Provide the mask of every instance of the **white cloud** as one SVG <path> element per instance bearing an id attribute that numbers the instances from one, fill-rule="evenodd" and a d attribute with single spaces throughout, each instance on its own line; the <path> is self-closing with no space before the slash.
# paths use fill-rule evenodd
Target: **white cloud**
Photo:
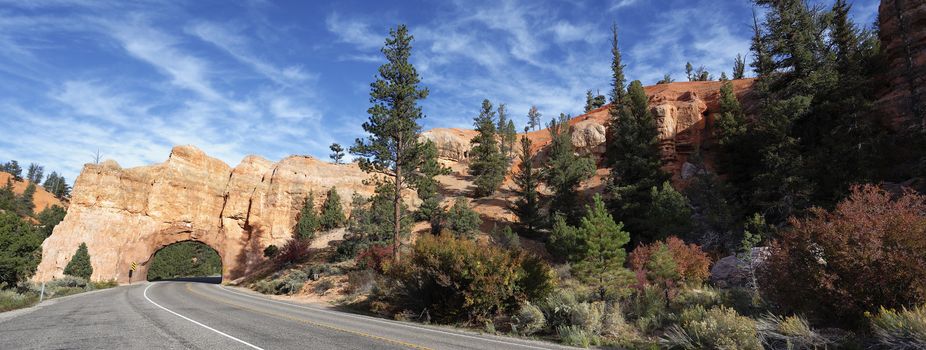
<path id="1" fill-rule="evenodd" d="M 354 18 L 344 19 L 337 13 L 332 13 L 326 19 L 326 27 L 328 31 L 338 36 L 338 40 L 347 43 L 357 46 L 362 49 L 367 50 L 379 48 L 383 45 L 386 33 L 377 33 L 371 30 L 369 24 Z"/>
<path id="2" fill-rule="evenodd" d="M 609 11 L 613 11 L 636 4 L 640 0 L 615 0 L 613 4 L 609 9 Z"/>

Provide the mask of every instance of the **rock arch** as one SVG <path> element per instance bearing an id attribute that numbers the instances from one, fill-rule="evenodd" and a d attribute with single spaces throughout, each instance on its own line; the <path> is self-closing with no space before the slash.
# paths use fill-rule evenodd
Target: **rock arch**
<path id="1" fill-rule="evenodd" d="M 235 169 L 191 146 L 176 146 L 166 162 L 155 165 L 124 169 L 112 161 L 86 165 L 75 183 L 67 215 L 42 246 L 42 260 L 33 279 L 39 281 L 61 277 L 68 261 L 82 242 L 87 244 L 93 268 L 93 280 L 115 280 L 121 283 L 129 282 L 128 271 L 133 261 L 139 265 L 131 281 L 144 280 L 152 255 L 163 246 L 186 240 L 199 241 L 215 249 L 223 259 L 223 280 L 230 281 L 245 275 L 259 262 L 263 260 L 262 250 L 270 244 L 281 245 L 291 238 L 296 216 L 309 192 L 324 193 L 335 185 L 346 209 L 353 194 L 372 195 L 372 188 L 362 183 L 368 177 L 354 164 L 336 165 L 305 156 L 290 156 L 276 163 L 254 156 L 247 156 Z"/>

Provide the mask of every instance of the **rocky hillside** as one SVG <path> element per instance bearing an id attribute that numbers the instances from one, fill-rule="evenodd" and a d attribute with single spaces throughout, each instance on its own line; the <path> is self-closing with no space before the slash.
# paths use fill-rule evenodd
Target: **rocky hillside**
<path id="1" fill-rule="evenodd" d="M 48 192 L 41 186 L 36 186 L 36 191 L 33 198 L 33 201 L 35 205 L 35 212 L 37 213 L 48 207 L 56 205 L 61 206 L 66 208 L 68 204 L 61 201 L 52 194 Z M 13 181 L 14 194 L 21 195 L 29 185 L 29 181 L 27 179 L 22 181 Z M 4 186 L 11 177 L 11 174 L 4 172 L 0 172 L 0 186 Z"/>

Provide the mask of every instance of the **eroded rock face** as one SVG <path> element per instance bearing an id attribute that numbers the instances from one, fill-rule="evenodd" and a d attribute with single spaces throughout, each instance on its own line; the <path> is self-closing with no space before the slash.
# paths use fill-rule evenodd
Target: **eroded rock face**
<path id="1" fill-rule="evenodd" d="M 896 128 L 915 126 L 926 127 L 926 2 L 919 0 L 888 0 L 881 2 L 879 9 L 879 32 L 881 47 L 888 69 L 883 78 L 887 85 L 882 90 L 876 105 L 888 123 Z"/>
<path id="2" fill-rule="evenodd" d="M 179 146 L 174 148 L 168 160 L 162 164 L 126 169 L 111 161 L 97 165 L 87 164 L 75 183 L 68 214 L 43 244 L 43 257 L 35 276 L 35 280 L 46 280 L 62 276 L 64 268 L 81 242 L 86 242 L 90 253 L 94 280 L 114 279 L 121 283 L 128 282 L 128 267 L 135 261 L 139 266 L 132 280 L 144 280 L 153 254 L 162 247 L 181 241 L 192 240 L 203 242 L 216 250 L 223 260 L 223 277 L 233 279 L 243 275 L 263 258 L 261 251 L 270 244 L 282 245 L 290 237 L 299 211 L 308 193 L 315 192 L 317 205 L 321 204 L 328 189 L 335 185 L 346 209 L 353 194 L 372 195 L 372 189 L 362 183 L 368 177 L 354 164 L 336 165 L 303 156 L 292 156 L 275 163 L 256 156 L 247 156 L 235 169 L 191 146 Z"/>

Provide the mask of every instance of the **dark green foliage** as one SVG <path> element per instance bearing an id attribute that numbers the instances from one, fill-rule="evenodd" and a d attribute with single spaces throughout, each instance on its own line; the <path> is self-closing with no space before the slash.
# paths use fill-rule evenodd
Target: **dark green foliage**
<path id="1" fill-rule="evenodd" d="M 695 77 L 695 76 L 693 73 L 693 69 L 694 69 L 690 62 L 686 62 L 685 70 L 688 81 L 693 81 Z"/>
<path id="2" fill-rule="evenodd" d="M 422 147 L 419 140 L 420 128 L 418 121 L 424 117 L 418 102 L 428 96 L 428 89 L 419 87 L 420 79 L 414 67 L 409 61 L 413 37 L 409 34 L 406 25 L 400 25 L 391 31 L 382 50 L 387 62 L 379 68 L 379 75 L 371 85 L 370 100 L 373 106 L 368 109 L 369 119 L 363 125 L 363 130 L 369 134 L 365 139 L 357 139 L 350 152 L 358 156 L 358 164 L 364 171 L 381 175 L 392 189 L 392 227 L 393 241 L 398 245 L 400 235 L 403 231 L 403 205 L 401 195 L 402 189 L 415 187 L 415 182 L 409 180 L 409 176 L 415 172 L 422 163 L 420 152 Z M 401 249 L 395 249 L 396 259 Z"/>
<path id="3" fill-rule="evenodd" d="M 8 211 L 15 212 L 16 208 L 16 194 L 15 194 L 12 182 L 12 177 L 8 177 L 6 183 L 0 190 L 0 211 Z"/>
<path id="4" fill-rule="evenodd" d="M 438 151 L 436 145 L 431 140 L 422 143 L 421 150 L 422 163 L 419 167 L 418 176 L 416 180 L 416 189 L 418 196 L 422 201 L 416 214 L 417 218 L 420 220 L 430 221 L 438 216 L 441 210 L 440 205 L 443 198 L 439 191 L 440 186 L 435 177 L 441 175 L 446 175 L 450 173 L 450 169 L 441 165 L 438 161 Z"/>
<path id="5" fill-rule="evenodd" d="M 275 245 L 271 244 L 264 249 L 263 252 L 264 257 L 271 259 L 275 257 L 279 252 L 279 248 Z"/>
<path id="6" fill-rule="evenodd" d="M 700 156 L 691 156 L 688 161 L 695 160 L 696 174 L 689 185 L 684 191 L 691 204 L 692 210 L 692 224 L 693 234 L 690 240 L 697 241 L 708 250 L 720 250 L 734 248 L 730 245 L 736 241 L 731 237 L 735 229 L 738 207 L 733 198 L 733 190 L 730 185 L 719 179 L 717 175 L 708 171 L 700 160 Z"/>
<path id="7" fill-rule="evenodd" d="M 572 259 L 575 263 L 574 267 L 577 277 L 588 285 L 599 291 L 602 297 L 607 289 L 618 289 L 628 285 L 631 278 L 629 271 L 623 267 L 626 256 L 625 246 L 630 240 L 629 234 L 623 230 L 623 224 L 615 222 L 606 209 L 600 195 L 596 194 L 592 205 L 586 209 L 586 214 L 577 230 L 579 246 L 584 247 Z"/>
<path id="8" fill-rule="evenodd" d="M 54 205 L 50 207 L 47 207 L 36 216 L 39 222 L 39 231 L 45 238 L 51 235 L 55 226 L 63 220 L 66 214 L 66 210 L 60 206 Z"/>
<path id="9" fill-rule="evenodd" d="M 578 229 L 568 224 L 564 215 L 560 213 L 555 213 L 553 220 L 552 228 L 546 243 L 546 247 L 549 252 L 560 259 L 567 261 L 576 261 L 585 250 L 584 242 L 579 235 Z"/>
<path id="10" fill-rule="evenodd" d="M 346 222 L 345 214 L 341 206 L 341 200 L 339 195 L 335 188 L 336 187 L 331 187 L 327 193 L 326 199 L 322 206 L 319 221 L 320 228 L 324 230 L 329 230 L 344 226 Z"/>
<path id="11" fill-rule="evenodd" d="M 586 99 L 586 103 L 584 108 L 585 114 L 595 109 L 602 107 L 606 102 L 606 97 L 603 95 L 597 94 L 599 95 L 594 95 L 591 90 L 587 90 Z"/>
<path id="12" fill-rule="evenodd" d="M 620 110 L 616 120 L 612 121 L 614 131 L 611 148 L 613 150 L 611 176 L 609 187 L 610 197 L 609 205 L 616 219 L 624 223 L 626 227 L 634 236 L 634 241 L 651 241 L 657 234 L 656 229 L 648 219 L 647 211 L 652 200 L 651 188 L 661 186 L 670 176 L 660 168 L 662 164 L 658 142 L 658 130 L 654 119 L 649 110 L 648 99 L 640 81 L 633 81 L 629 87 L 625 104 Z"/>
<path id="13" fill-rule="evenodd" d="M 70 193 L 70 188 L 67 183 L 64 177 L 60 176 L 54 171 L 47 176 L 43 185 L 46 191 L 55 195 L 57 198 L 62 199 L 69 197 Z"/>
<path id="14" fill-rule="evenodd" d="M 218 275 L 222 273 L 222 265 L 221 258 L 215 250 L 203 243 L 192 241 L 185 241 L 169 245 L 157 251 L 152 259 L 147 278 L 151 281 L 184 277 L 197 277 Z M 277 248 L 272 245 L 263 250 L 266 257 L 270 247 Z M 278 249 L 273 249 L 270 253 L 275 256 Z"/>
<path id="15" fill-rule="evenodd" d="M 666 73 L 662 79 L 656 82 L 658 83 L 655 84 L 666 84 L 674 82 L 674 80 L 669 73 Z"/>
<path id="16" fill-rule="evenodd" d="M 296 236 L 294 237 L 305 240 L 310 240 L 314 238 L 316 233 L 320 227 L 320 219 L 316 211 L 314 203 L 314 193 L 310 192 L 303 205 L 294 231 Z"/>
<path id="17" fill-rule="evenodd" d="M 337 246 L 337 260 L 346 260 L 355 257 L 357 253 L 373 245 L 393 245 L 393 231 L 395 224 L 391 221 L 394 219 L 392 201 L 394 192 L 389 184 L 382 184 L 377 187 L 375 195 L 371 198 L 367 199 L 355 194 L 352 200 L 352 208 L 348 224 L 348 231 L 343 241 Z M 410 232 L 411 216 L 405 215 L 407 208 L 403 203 L 400 208 L 402 212 L 402 219 L 400 237 L 407 236 Z"/>
<path id="18" fill-rule="evenodd" d="M 568 115 L 561 114 L 559 120 L 553 120 L 548 125 L 551 141 L 548 147 L 548 152 L 542 173 L 543 180 L 552 191 L 553 195 L 550 211 L 552 213 L 562 213 L 576 222 L 581 212 L 577 190 L 581 182 L 591 177 L 595 169 L 594 161 L 588 157 L 576 155 L 572 141 L 572 127 L 568 124 L 569 119 Z"/>
<path id="19" fill-rule="evenodd" d="M 23 181 L 22 174 L 22 169 L 16 160 L 12 160 L 8 162 L 0 165 L 0 170 L 11 174 L 16 181 Z"/>
<path id="20" fill-rule="evenodd" d="M 462 197 L 457 197 L 452 207 L 448 211 L 445 218 L 445 224 L 446 228 L 459 237 L 472 237 L 474 233 L 478 230 L 482 222 L 479 214 L 469 207 L 466 199 Z"/>
<path id="21" fill-rule="evenodd" d="M 517 249 L 521 248 L 519 236 L 511 229 L 511 226 L 506 225 L 501 228 L 495 227 L 492 232 L 491 235 L 494 241 L 501 246 L 511 249 Z"/>
<path id="22" fill-rule="evenodd" d="M 745 65 L 746 67 L 745 59 L 742 55 L 738 54 L 735 59 L 733 69 L 733 80 L 745 78 Z"/>
<path id="23" fill-rule="evenodd" d="M 91 265 L 89 252 L 86 244 L 82 242 L 75 253 L 69 261 L 64 270 L 64 274 L 67 275 L 78 277 L 89 280 L 93 273 L 93 269 Z"/>
<path id="24" fill-rule="evenodd" d="M 517 139 L 517 132 L 513 120 L 507 117 L 506 109 L 504 104 L 499 104 L 497 111 L 498 115 L 497 130 L 499 138 L 499 149 L 506 162 L 510 162 L 512 158 L 515 143 Z"/>
<path id="25" fill-rule="evenodd" d="M 611 45 L 612 61 L 611 65 L 612 73 L 612 78 L 610 96 L 611 102 L 609 106 L 609 118 L 606 128 L 606 146 L 605 155 L 606 165 L 611 166 L 621 155 L 622 150 L 618 149 L 617 142 L 618 134 L 621 130 L 620 120 L 626 106 L 626 88 L 625 90 L 626 79 L 623 72 L 625 66 L 621 60 L 621 54 L 618 45 L 617 25 L 612 24 L 612 38 Z"/>
<path id="26" fill-rule="evenodd" d="M 345 154 L 344 155 L 344 150 L 342 146 L 340 144 L 336 143 L 332 143 L 329 147 L 332 153 L 329 156 L 335 164 L 340 164 Z"/>
<path id="27" fill-rule="evenodd" d="M 44 167 L 34 163 L 30 163 L 28 167 L 26 180 L 33 183 L 40 184 L 44 176 Z"/>
<path id="28" fill-rule="evenodd" d="M 475 186 L 474 195 L 479 198 L 493 194 L 503 182 L 507 168 L 507 161 L 500 152 L 495 121 L 495 113 L 489 100 L 485 99 L 482 103 L 481 113 L 474 120 L 475 130 L 479 133 L 470 141 L 474 145 L 469 152 L 470 163 L 469 168 L 469 174 L 475 177 L 473 181 Z"/>
<path id="29" fill-rule="evenodd" d="M 513 211 L 518 216 L 521 230 L 525 235 L 533 237 L 537 236 L 537 230 L 543 225 L 544 219 L 541 214 L 540 194 L 537 190 L 540 180 L 540 174 L 533 164 L 533 154 L 531 149 L 532 145 L 530 139 L 525 136 L 521 138 L 520 167 L 520 171 L 515 175 L 513 180 L 517 186 L 516 192 L 518 197 L 514 204 Z"/>
<path id="30" fill-rule="evenodd" d="M 525 132 L 531 130 L 535 130 L 540 124 L 540 119 L 542 116 L 535 105 L 532 105 L 527 115 L 528 123 L 525 127 Z"/>
<path id="31" fill-rule="evenodd" d="M 41 256 L 41 245 L 43 238 L 32 227 L 28 222 L 20 218 L 14 213 L 0 211 L 0 288 L 14 286 L 30 277 L 35 271 Z"/>
<path id="32" fill-rule="evenodd" d="M 34 195 L 36 191 L 36 185 L 30 182 L 27 186 L 22 195 L 18 196 L 16 200 L 16 210 L 20 215 L 25 216 L 32 216 L 34 213 L 35 204 L 34 203 Z"/>
<path id="33" fill-rule="evenodd" d="M 676 235 L 685 236 L 691 231 L 691 213 L 689 201 L 685 196 L 677 191 L 671 186 L 670 182 L 666 181 L 659 187 L 652 187 L 649 196 L 651 200 L 647 212 L 647 219 L 650 229 L 648 239 L 663 239 L 672 235 Z"/>

